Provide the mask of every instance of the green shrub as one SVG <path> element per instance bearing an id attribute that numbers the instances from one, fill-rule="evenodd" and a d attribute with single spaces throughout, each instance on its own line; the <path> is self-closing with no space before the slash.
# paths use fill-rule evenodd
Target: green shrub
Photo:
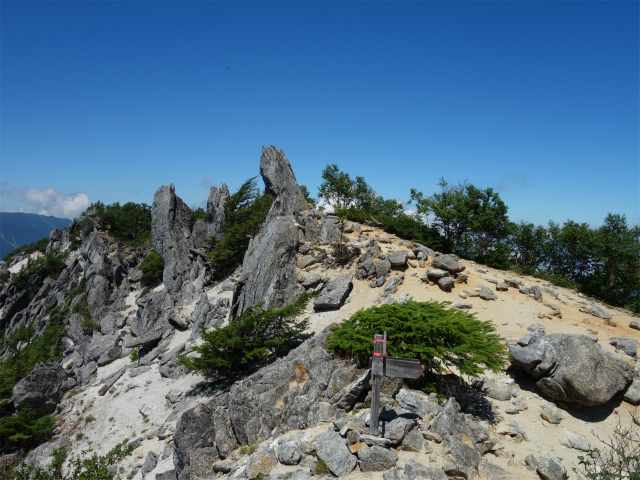
<path id="1" fill-rule="evenodd" d="M 130 360 L 133 362 L 137 362 L 139 359 L 139 350 L 140 349 L 136 348 L 132 350 L 129 356 Z"/>
<path id="2" fill-rule="evenodd" d="M 498 371 L 507 363 L 508 352 L 503 339 L 494 332 L 495 328 L 490 322 L 477 320 L 474 315 L 455 309 L 448 308 L 448 302 L 409 302 L 384 305 L 359 311 L 333 331 L 328 340 L 328 348 L 332 353 L 353 359 L 361 365 L 366 365 L 372 356 L 374 334 L 388 332 L 387 352 L 390 357 L 417 358 L 425 368 L 435 373 L 440 373 L 447 367 L 456 367 L 461 374 L 477 376 L 487 369 Z"/>
<path id="3" fill-rule="evenodd" d="M 163 276 L 164 264 L 160 256 L 156 250 L 152 250 L 143 260 L 140 264 L 139 268 L 143 275 L 143 279 L 149 282 L 158 282 L 162 280 Z"/>
<path id="4" fill-rule="evenodd" d="M 302 313 L 311 296 L 304 293 L 297 301 L 281 309 L 261 309 L 261 304 L 251 307 L 242 315 L 233 320 L 228 326 L 208 331 L 201 325 L 203 344 L 192 349 L 197 353 L 197 357 L 178 356 L 178 363 L 193 371 L 209 376 L 216 374 L 227 378 L 253 367 L 262 365 L 287 351 L 308 325 L 308 319 L 296 321 L 295 317 Z"/>
<path id="5" fill-rule="evenodd" d="M 20 449 L 24 449 L 28 450 L 40 444 L 50 436 L 55 422 L 51 415 L 47 415 L 37 418 L 31 408 L 23 404 L 13 416 L 4 416 L 0 418 L 0 454 L 6 454 Z M 0 413 L 4 415 L 6 410 L 7 402 L 0 403 Z"/>

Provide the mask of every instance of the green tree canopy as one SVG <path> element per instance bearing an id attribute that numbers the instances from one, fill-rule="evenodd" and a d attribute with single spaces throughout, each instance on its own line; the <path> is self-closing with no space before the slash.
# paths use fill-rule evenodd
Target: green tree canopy
<path id="1" fill-rule="evenodd" d="M 439 185 L 442 191 L 434 193 L 431 197 L 425 197 L 423 193 L 411 188 L 411 199 L 409 203 L 415 202 L 417 213 L 428 217 L 433 214 L 435 225 L 446 239 L 452 243 L 456 251 L 465 257 L 484 261 L 491 253 L 497 249 L 501 241 L 505 239 L 509 232 L 510 224 L 507 214 L 508 208 L 495 191 L 489 188 L 483 190 L 465 182 L 450 186 L 446 180 L 440 178 Z"/>

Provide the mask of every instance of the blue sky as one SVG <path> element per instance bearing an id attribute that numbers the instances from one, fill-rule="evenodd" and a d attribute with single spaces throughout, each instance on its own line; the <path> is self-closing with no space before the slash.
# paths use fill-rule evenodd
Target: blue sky
<path id="1" fill-rule="evenodd" d="M 608 212 L 625 214 L 630 224 L 640 224 L 639 69 L 639 5 L 637 1 L 565 1 L 263 2 L 163 1 L 115 2 L 0 1 L 0 210 L 20 210 L 66 217 L 77 216 L 91 201 L 152 203 L 156 188 L 174 182 L 177 194 L 191 207 L 205 205 L 209 187 L 225 181 L 233 192 L 246 179 L 258 174 L 262 146 L 275 145 L 287 154 L 299 182 L 316 195 L 324 166 L 334 163 L 353 176 L 362 175 L 381 196 L 408 200 L 411 187 L 432 195 L 441 177 L 454 184 L 465 180 L 481 188 L 494 187 L 509 207 L 509 218 L 543 224 L 570 219 L 598 226 Z"/>

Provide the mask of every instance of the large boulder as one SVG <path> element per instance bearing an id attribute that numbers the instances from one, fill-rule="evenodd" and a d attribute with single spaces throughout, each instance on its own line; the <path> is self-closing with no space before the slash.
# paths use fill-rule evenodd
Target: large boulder
<path id="1" fill-rule="evenodd" d="M 337 431 L 328 431 L 316 437 L 316 448 L 318 457 L 325 462 L 332 474 L 338 477 L 342 477 L 350 472 L 355 468 L 357 461 L 355 456 L 350 453 L 345 441 Z"/>
<path id="2" fill-rule="evenodd" d="M 191 246 L 190 227 L 192 211 L 175 193 L 174 184 L 160 187 L 155 193 L 152 208 L 152 237 L 153 245 L 164 263 L 163 280 L 168 293 L 175 294 L 180 289 L 189 264 L 189 250 Z"/>
<path id="3" fill-rule="evenodd" d="M 306 201 L 303 193 L 297 182 L 289 161 L 282 150 L 277 149 L 272 145 L 267 148 L 263 147 L 260 163 L 260 173 L 263 179 L 267 193 L 272 195 L 277 198 L 270 212 L 270 217 L 275 216 L 290 215 L 297 214 L 302 211 L 308 209 L 308 205 Z"/>
<path id="4" fill-rule="evenodd" d="M 607 402 L 617 393 L 626 388 L 633 378 L 633 367 L 614 354 L 604 350 L 588 335 L 554 334 L 546 335 L 538 330 L 526 335 L 514 345 L 510 346 L 511 360 L 514 365 L 522 368 L 537 380 L 537 385 L 546 396 L 557 400 L 577 403 L 587 406 L 601 405 Z"/>
<path id="5" fill-rule="evenodd" d="M 210 236 L 214 236 L 221 237 L 222 231 L 222 226 L 226 220 L 226 216 L 224 206 L 230 196 L 228 188 L 226 184 L 220 183 L 218 189 L 214 186 L 211 187 L 209 196 L 207 202 L 207 234 Z"/>
<path id="6" fill-rule="evenodd" d="M 353 274 L 348 273 L 335 278 L 329 282 L 318 297 L 314 302 L 314 306 L 317 310 L 321 309 L 336 308 L 340 308 L 348 296 L 352 288 L 352 282 Z"/>
<path id="7" fill-rule="evenodd" d="M 36 416 L 41 416 L 51 412 L 57 405 L 66 391 L 76 383 L 69 379 L 64 369 L 56 362 L 46 364 L 42 363 L 37 364 L 30 374 L 25 377 L 13 387 L 13 395 L 12 400 L 15 408 L 22 404 L 27 405 L 32 408 Z"/>
<path id="8" fill-rule="evenodd" d="M 456 256 L 451 254 L 442 254 L 444 255 L 439 255 L 433 260 L 432 265 L 436 268 L 442 269 L 452 273 L 462 272 L 466 267 L 460 264 Z"/>

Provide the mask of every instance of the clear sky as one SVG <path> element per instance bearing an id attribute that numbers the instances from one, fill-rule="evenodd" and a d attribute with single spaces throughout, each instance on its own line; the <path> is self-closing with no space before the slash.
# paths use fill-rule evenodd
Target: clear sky
<path id="1" fill-rule="evenodd" d="M 0 209 L 74 217 L 92 201 L 152 203 L 156 188 L 173 182 L 178 195 L 192 208 L 205 205 L 209 187 L 225 181 L 233 192 L 244 180 L 258 174 L 262 146 L 275 145 L 287 154 L 299 182 L 316 195 L 324 166 L 334 163 L 353 176 L 362 175 L 382 197 L 408 200 L 411 187 L 432 195 L 441 176 L 451 183 L 466 180 L 480 188 L 494 187 L 509 207 L 509 218 L 542 224 L 572 220 L 599 226 L 608 212 L 625 214 L 630 224 L 640 223 L 639 70 L 639 5 L 638 1 L 471 1 L 355 2 L 79 1 L 4 1 L 0 2 L 0 134 Z"/>

